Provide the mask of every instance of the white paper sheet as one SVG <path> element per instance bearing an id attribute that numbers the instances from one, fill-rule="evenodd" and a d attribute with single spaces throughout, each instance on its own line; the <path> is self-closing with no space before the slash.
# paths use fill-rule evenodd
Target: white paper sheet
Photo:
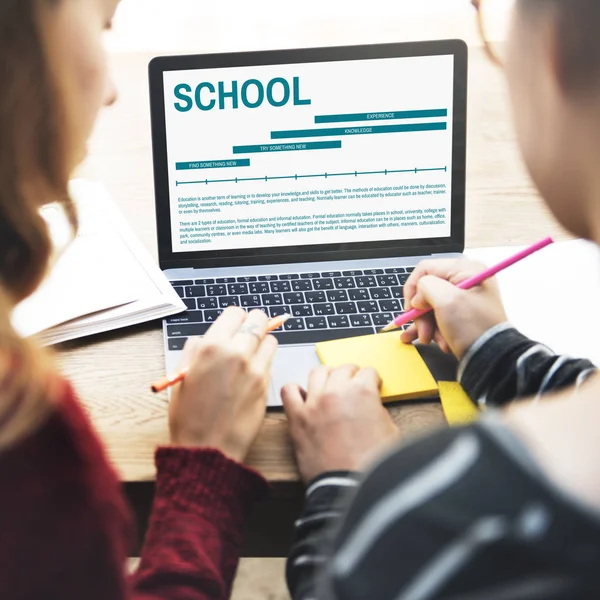
<path id="1" fill-rule="evenodd" d="M 548 346 L 557 353 L 587 358 L 600 365 L 600 251 L 596 245 L 582 240 L 575 240 L 551 245 L 499 274 L 498 280 L 509 319 L 525 335 Z M 488 265 L 493 265 L 518 251 L 518 247 L 498 247 L 466 250 L 465 254 Z"/>
<path id="2" fill-rule="evenodd" d="M 80 225 L 77 237 L 60 256 L 46 280 L 34 294 L 15 308 L 12 317 L 14 327 L 23 336 L 38 334 L 46 343 L 55 343 L 152 319 L 183 311 L 185 307 L 149 254 L 136 237 L 102 186 L 85 180 L 74 180 L 71 185 L 71 193 L 78 208 Z M 56 245 L 62 247 L 68 237 L 68 229 L 61 211 L 50 205 L 43 213 L 50 226 Z"/>

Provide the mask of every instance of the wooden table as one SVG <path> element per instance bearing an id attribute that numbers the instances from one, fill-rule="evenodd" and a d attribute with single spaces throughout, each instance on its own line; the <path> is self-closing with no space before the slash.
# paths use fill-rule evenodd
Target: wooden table
<path id="1" fill-rule="evenodd" d="M 155 396 L 149 392 L 149 382 L 161 376 L 164 370 L 163 344 L 160 323 L 155 323 L 66 344 L 60 348 L 58 357 L 63 370 L 74 383 L 107 447 L 110 456 L 140 513 L 142 526 L 151 491 L 154 476 L 153 454 L 156 445 L 168 443 L 166 418 L 167 402 L 165 395 Z M 503 74 L 488 63 L 481 50 L 475 49 L 471 54 L 470 70 L 467 193 L 467 247 L 526 244 L 550 233 L 559 239 L 566 237 L 553 220 L 538 197 L 521 163 L 510 118 Z M 128 53 L 113 57 L 113 70 L 120 97 L 117 104 L 103 113 L 91 144 L 91 156 L 84 168 L 83 174 L 104 181 L 142 242 L 156 256 L 155 225 L 150 131 L 146 67 L 152 55 Z M 247 462 L 273 483 L 272 499 L 259 509 L 251 527 L 260 543 L 250 542 L 246 552 L 251 555 L 283 555 L 289 540 L 291 523 L 301 504 L 301 490 L 288 439 L 286 418 L 281 412 L 267 414 L 262 431 Z M 408 434 L 443 425 L 444 419 L 438 403 L 419 403 L 395 407 L 390 410 L 401 431 Z"/>

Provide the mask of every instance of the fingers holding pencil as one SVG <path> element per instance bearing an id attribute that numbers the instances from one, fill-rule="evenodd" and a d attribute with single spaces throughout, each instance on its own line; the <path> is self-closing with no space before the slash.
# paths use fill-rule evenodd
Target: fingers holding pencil
<path id="1" fill-rule="evenodd" d="M 231 339 L 232 347 L 245 356 L 252 356 L 259 346 L 264 340 L 268 332 L 269 320 L 266 314 L 261 310 L 252 310 L 248 315 Z"/>
<path id="2" fill-rule="evenodd" d="M 278 329 L 283 326 L 290 317 L 287 313 L 269 320 L 263 311 L 257 310 L 246 313 L 243 309 L 236 307 L 230 307 L 224 311 L 207 332 L 203 338 L 190 338 L 184 347 L 183 362 L 186 366 L 191 362 L 196 351 L 201 348 L 203 342 L 220 343 L 226 343 L 246 356 L 250 356 L 259 350 L 263 345 L 276 347 L 272 340 L 266 340 L 267 334 Z M 151 385 L 151 390 L 155 393 L 161 392 L 169 387 L 181 382 L 187 373 L 189 367 L 185 366 L 177 372 L 167 376 Z M 266 351 L 260 352 L 260 356 L 264 355 Z"/>
<path id="3" fill-rule="evenodd" d="M 547 237 L 530 246 L 520 250 L 515 254 L 506 258 L 497 264 L 465 278 L 461 276 L 460 266 L 471 262 L 465 259 L 459 261 L 445 260 L 423 261 L 413 272 L 405 286 L 404 293 L 407 310 L 399 315 L 390 323 L 383 328 L 380 333 L 387 332 L 415 320 L 419 323 L 428 322 L 421 318 L 428 312 L 435 309 L 425 296 L 423 287 L 430 284 L 440 286 L 439 280 L 446 280 L 462 290 L 478 288 L 480 293 L 483 287 L 495 285 L 492 279 L 495 275 L 548 246 L 554 243 L 552 237 Z M 445 292 L 439 301 L 451 304 L 449 297 L 452 293 L 449 288 L 445 288 Z M 443 307 L 438 302 L 437 313 Z M 408 333 L 405 337 L 405 341 L 410 342 Z M 418 308 L 420 303 L 423 308 Z M 418 292 L 422 292 L 421 297 Z M 420 289 L 415 288 L 419 285 Z"/>
<path id="4" fill-rule="evenodd" d="M 269 321 L 264 313 L 256 311 L 247 314 L 239 309 L 232 308 L 225 311 L 202 339 L 198 338 L 192 341 L 184 356 L 183 371 L 167 380 L 182 382 L 173 389 L 169 409 L 169 424 L 172 443 L 182 446 L 198 446 L 215 448 L 237 461 L 243 460 L 259 431 L 263 421 L 267 403 L 271 363 L 277 349 L 277 339 L 267 334 L 270 330 L 280 327 L 286 317 Z"/>
<path id="5" fill-rule="evenodd" d="M 456 260 L 428 260 L 420 264 L 411 275 L 405 287 L 405 302 L 407 309 L 433 310 L 419 318 L 400 336 L 403 342 L 410 343 L 418 339 L 423 345 L 435 341 L 443 351 L 451 351 L 459 360 L 474 342 L 486 331 L 492 327 L 507 320 L 497 284 L 494 279 L 488 279 L 474 290 L 466 291 L 457 287 L 460 283 L 481 272 L 484 267 L 479 263 L 465 259 Z"/>

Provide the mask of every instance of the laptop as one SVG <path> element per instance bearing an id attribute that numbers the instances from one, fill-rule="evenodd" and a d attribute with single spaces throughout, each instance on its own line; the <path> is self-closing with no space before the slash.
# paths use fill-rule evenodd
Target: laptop
<path id="1" fill-rule="evenodd" d="M 281 406 L 279 389 L 291 380 L 304 386 L 310 369 L 318 363 L 314 345 L 320 341 L 375 333 L 404 309 L 403 286 L 415 266 L 425 258 L 458 256 L 464 251 L 467 65 L 467 46 L 459 40 L 159 57 L 150 62 L 149 72 L 159 265 L 189 310 L 163 321 L 167 373 L 176 370 L 186 340 L 204 334 L 227 305 L 264 310 L 271 318 L 286 312 L 293 316 L 275 335 L 281 344 L 273 364 L 269 406 Z"/>

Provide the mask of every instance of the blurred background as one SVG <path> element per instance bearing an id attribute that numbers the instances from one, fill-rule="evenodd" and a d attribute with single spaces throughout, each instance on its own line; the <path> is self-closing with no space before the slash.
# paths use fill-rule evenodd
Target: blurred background
<path id="1" fill-rule="evenodd" d="M 221 0 L 209 3 L 198 0 L 122 0 L 109 39 L 110 47 L 117 51 L 157 51 L 166 53 L 254 49 L 312 44 L 330 45 L 342 43 L 388 42 L 405 40 L 459 37 L 470 43 L 477 41 L 474 13 L 469 0 L 365 0 L 305 0 L 298 2 L 275 0 Z M 492 0 L 492 4 L 510 5 L 512 0 Z"/>

